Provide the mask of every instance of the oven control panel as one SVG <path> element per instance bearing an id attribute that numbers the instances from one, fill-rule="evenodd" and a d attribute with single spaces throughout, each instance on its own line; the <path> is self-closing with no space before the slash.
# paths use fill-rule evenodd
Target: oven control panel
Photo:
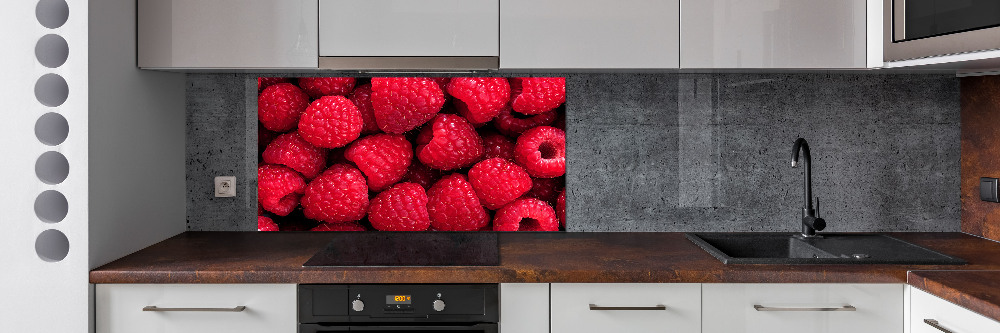
<path id="1" fill-rule="evenodd" d="M 498 304 L 499 300 L 498 285 L 493 284 L 445 285 L 413 284 L 411 285 L 299 285 L 300 319 L 302 323 L 311 322 L 409 322 L 435 321 L 468 322 L 490 322 L 498 319 Z"/>

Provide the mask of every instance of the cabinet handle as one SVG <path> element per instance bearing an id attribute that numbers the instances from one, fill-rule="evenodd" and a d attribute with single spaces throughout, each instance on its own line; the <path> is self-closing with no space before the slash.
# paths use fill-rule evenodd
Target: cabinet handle
<path id="1" fill-rule="evenodd" d="M 169 312 L 243 312 L 246 308 L 246 306 L 238 306 L 231 308 L 162 308 L 155 306 L 144 306 L 142 311 Z"/>
<path id="2" fill-rule="evenodd" d="M 954 333 L 954 332 L 941 326 L 937 320 L 931 319 L 924 319 L 924 323 L 934 328 L 946 333 Z"/>
<path id="3" fill-rule="evenodd" d="M 780 312 L 803 311 L 855 311 L 857 310 L 854 306 L 850 305 L 846 305 L 841 307 L 769 307 L 757 304 L 753 306 L 756 311 L 775 311 Z"/>
<path id="4" fill-rule="evenodd" d="M 659 305 L 644 307 L 614 307 L 600 306 L 593 304 L 589 304 L 590 310 L 613 311 L 622 310 L 666 310 L 666 305 Z"/>

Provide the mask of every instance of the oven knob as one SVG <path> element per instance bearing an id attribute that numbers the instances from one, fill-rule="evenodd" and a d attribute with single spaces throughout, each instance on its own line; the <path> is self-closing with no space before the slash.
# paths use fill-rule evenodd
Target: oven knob
<path id="1" fill-rule="evenodd" d="M 444 301 L 439 299 L 440 300 L 435 300 L 433 303 L 433 308 L 434 310 L 439 312 L 444 310 L 445 308 L 445 303 Z"/>
<path id="2" fill-rule="evenodd" d="M 362 300 L 358 299 L 352 302 L 352 309 L 357 312 L 359 312 L 364 310 L 364 303 Z"/>

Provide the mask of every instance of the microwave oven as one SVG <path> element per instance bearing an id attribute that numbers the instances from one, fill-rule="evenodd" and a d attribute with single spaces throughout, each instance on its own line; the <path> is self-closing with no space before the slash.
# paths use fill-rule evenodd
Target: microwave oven
<path id="1" fill-rule="evenodd" d="M 884 33 L 884 61 L 891 62 L 1000 49 L 1000 1 L 996 0 L 884 0 Z"/>

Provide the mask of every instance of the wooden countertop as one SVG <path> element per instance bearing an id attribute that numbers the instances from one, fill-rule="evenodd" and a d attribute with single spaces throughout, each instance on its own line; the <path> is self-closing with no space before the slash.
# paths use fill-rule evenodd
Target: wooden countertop
<path id="1" fill-rule="evenodd" d="M 500 266 L 394 267 L 301 267 L 305 262 L 329 242 L 331 234 L 315 232 L 186 232 L 91 271 L 90 283 L 512 283 L 606 282 L 612 283 L 907 283 L 1000 322 L 1000 243 L 960 233 L 891 233 L 894 237 L 966 260 L 969 265 L 725 265 L 686 239 L 682 233 L 503 233 L 499 234 Z"/>
<path id="2" fill-rule="evenodd" d="M 725 265 L 686 239 L 682 233 L 503 233 L 499 236 L 501 265 L 496 266 L 402 267 L 301 267 L 313 254 L 325 247 L 331 235 L 313 232 L 186 232 L 96 269 L 90 273 L 90 283 L 497 283 L 520 282 L 657 282 L 684 283 L 906 283 L 909 270 L 1000 270 L 1000 243 L 960 233 L 893 233 L 892 236 L 947 254 L 965 259 L 970 264 L 958 266 L 890 265 Z"/>
<path id="3" fill-rule="evenodd" d="M 908 283 L 917 288 L 1000 322 L 1000 271 L 962 271 L 911 271 L 908 275 Z"/>

